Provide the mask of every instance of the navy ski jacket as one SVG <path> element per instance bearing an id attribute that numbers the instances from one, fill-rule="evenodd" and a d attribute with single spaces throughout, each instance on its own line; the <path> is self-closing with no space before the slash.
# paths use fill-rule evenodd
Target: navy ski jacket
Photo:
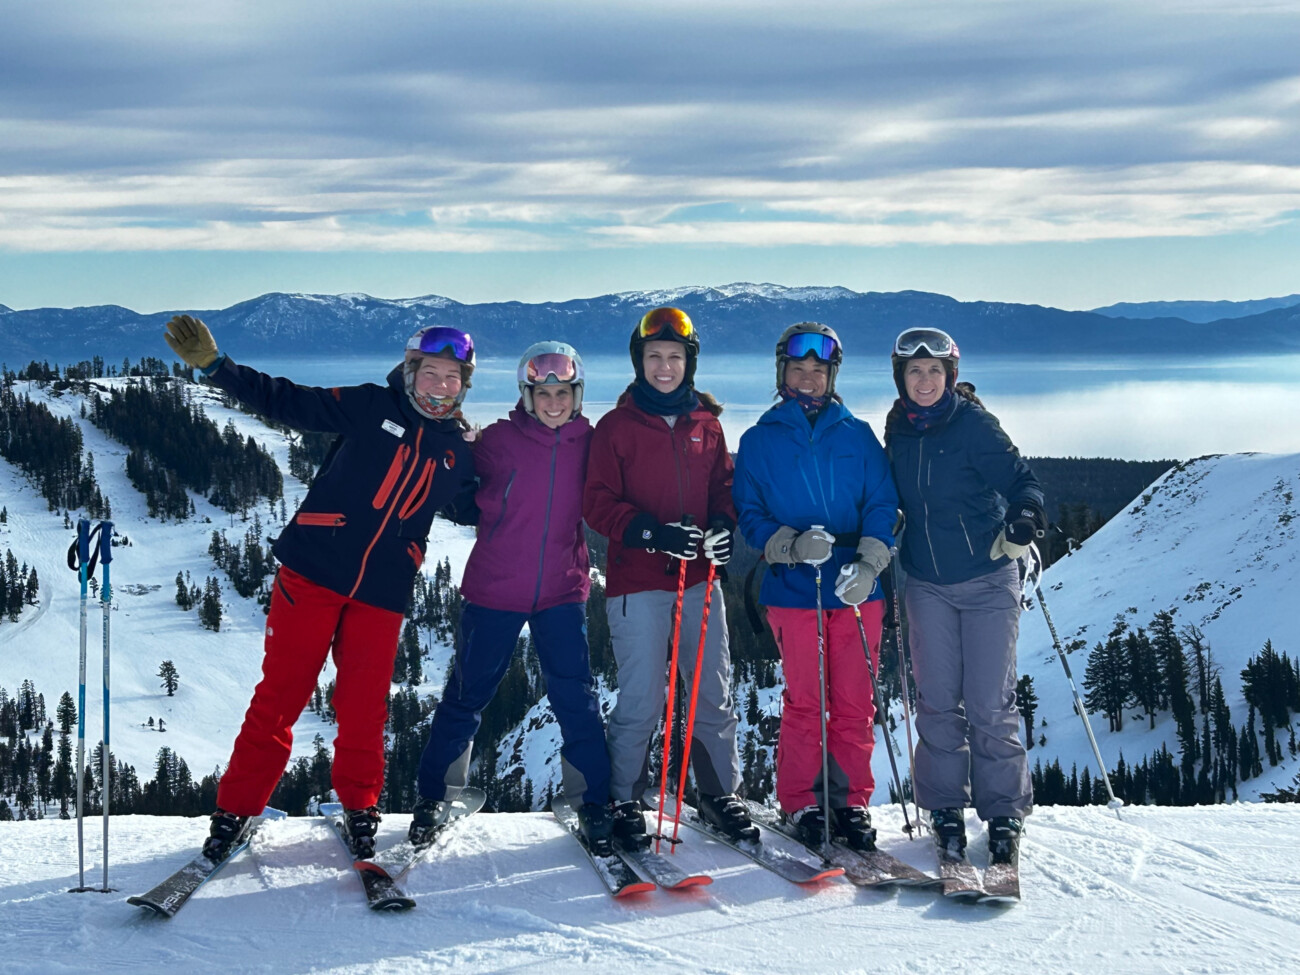
<path id="1" fill-rule="evenodd" d="M 475 479 L 472 455 L 457 419 L 430 420 L 417 413 L 406 395 L 401 365 L 388 374 L 386 387 L 374 384 L 328 388 L 300 386 L 237 364 L 225 355 L 207 378 L 260 415 L 298 429 L 338 434 L 299 510 L 272 545 L 276 559 L 304 577 L 337 593 L 396 613 L 406 612 L 415 575 L 424 560 L 429 530 L 435 513 L 468 523 L 478 514 L 473 502 Z"/>
<path id="2" fill-rule="evenodd" d="M 800 405 L 792 399 L 769 408 L 740 439 L 733 489 L 740 529 L 749 544 L 762 551 L 773 534 L 783 525 L 803 532 L 819 524 L 845 541 L 833 548 L 831 559 L 822 565 L 822 606 L 827 610 L 845 608 L 833 592 L 839 568 L 855 558 L 859 537 L 870 536 L 891 547 L 898 500 L 885 454 L 871 427 L 837 401 L 830 401 L 811 426 Z M 760 592 L 760 601 L 767 606 L 816 609 L 815 568 L 802 563 L 794 566 L 770 565 Z M 882 598 L 878 581 L 870 598 Z"/>
<path id="3" fill-rule="evenodd" d="M 990 560 L 990 548 L 1004 522 L 1008 502 L 1030 501 L 1041 510 L 1045 499 L 1038 481 L 994 416 L 979 405 L 957 394 L 947 415 L 927 431 L 919 431 L 900 410 L 893 411 L 888 431 L 887 448 L 906 521 L 900 548 L 901 564 L 907 574 L 938 585 L 965 582 L 1006 565 L 1006 559 Z"/>

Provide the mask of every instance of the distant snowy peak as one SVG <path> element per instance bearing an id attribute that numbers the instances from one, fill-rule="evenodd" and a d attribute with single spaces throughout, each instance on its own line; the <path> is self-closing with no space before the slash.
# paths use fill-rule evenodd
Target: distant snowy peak
<path id="1" fill-rule="evenodd" d="M 857 297 L 859 293 L 839 286 L 821 287 L 790 287 L 769 283 L 736 282 L 720 286 L 690 286 L 652 291 L 639 291 L 620 293 L 612 297 L 626 304 L 645 305 L 667 305 L 676 303 L 685 298 L 698 298 L 708 302 L 740 297 L 752 297 L 776 300 L 811 302 Z"/>

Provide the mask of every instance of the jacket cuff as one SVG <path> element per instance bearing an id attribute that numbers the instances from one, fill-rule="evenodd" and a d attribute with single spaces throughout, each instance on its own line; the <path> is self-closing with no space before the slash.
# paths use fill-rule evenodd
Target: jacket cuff
<path id="1" fill-rule="evenodd" d="M 646 549 L 652 547 L 653 535 L 660 522 L 647 512 L 641 512 L 634 516 L 623 533 L 621 541 L 624 547 Z"/>

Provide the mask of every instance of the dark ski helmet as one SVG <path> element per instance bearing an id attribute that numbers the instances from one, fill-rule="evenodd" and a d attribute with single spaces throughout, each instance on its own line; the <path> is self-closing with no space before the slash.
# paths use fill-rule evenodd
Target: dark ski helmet
<path id="1" fill-rule="evenodd" d="M 829 367 L 827 390 L 828 397 L 834 393 L 836 375 L 842 360 L 842 345 L 835 331 L 825 324 L 813 322 L 802 322 L 791 326 L 783 332 L 776 346 L 776 382 L 778 391 L 783 387 L 786 363 L 796 361 L 812 356 Z"/>
<path id="2" fill-rule="evenodd" d="M 907 398 L 903 378 L 903 372 L 907 362 L 915 358 L 934 358 L 942 363 L 947 377 L 945 387 L 948 392 L 955 389 L 959 368 L 960 352 L 957 344 L 948 333 L 936 328 L 918 327 L 905 330 L 896 338 L 891 356 L 895 384 L 900 396 Z"/>
<path id="3" fill-rule="evenodd" d="M 520 360 L 517 371 L 517 380 L 525 411 L 536 417 L 532 392 L 534 386 L 569 384 L 573 392 L 573 413 L 577 416 L 581 411 L 585 372 L 581 358 L 575 349 L 566 343 L 555 341 L 543 341 L 530 346 Z"/>
<path id="4" fill-rule="evenodd" d="M 661 307 L 652 310 L 644 315 L 632 333 L 629 344 L 629 351 L 637 380 L 644 381 L 644 346 L 648 341 L 664 340 L 681 342 L 686 348 L 686 365 L 683 384 L 688 387 L 693 385 L 699 350 L 698 333 L 689 317 L 685 312 L 673 307 Z"/>
<path id="5" fill-rule="evenodd" d="M 404 361 L 404 385 L 408 398 L 417 411 L 428 417 L 436 419 L 451 415 L 463 402 L 470 387 L 476 360 L 473 340 L 467 332 L 448 326 L 428 326 L 414 333 L 406 343 Z M 440 399 L 419 396 L 415 390 L 415 378 L 423 359 L 430 356 L 450 359 L 459 362 L 462 384 L 456 397 Z"/>

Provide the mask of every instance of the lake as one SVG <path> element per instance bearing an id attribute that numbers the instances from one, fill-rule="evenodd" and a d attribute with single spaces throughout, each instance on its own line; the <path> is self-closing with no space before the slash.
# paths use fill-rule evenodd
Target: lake
<path id="1" fill-rule="evenodd" d="M 980 396 L 1024 454 L 1042 456 L 1102 456 L 1133 460 L 1184 459 L 1210 453 L 1256 451 L 1275 453 L 1300 452 L 1300 356 L 1250 357 L 1215 361 L 1144 354 L 1126 358 L 1048 358 L 1028 356 L 998 356 L 963 362 L 960 377 L 975 384 Z M 773 358 L 760 355 L 705 356 L 701 358 L 696 385 L 713 393 L 727 407 L 721 418 L 730 446 L 772 403 L 775 375 Z M 342 385 L 382 381 L 398 357 L 350 356 L 335 359 L 267 357 L 247 360 L 247 364 L 306 385 Z M 847 359 L 836 383 L 847 406 L 879 432 L 895 394 L 887 356 L 864 362 Z M 486 424 L 506 414 L 518 399 L 514 360 L 481 359 L 464 410 L 471 422 Z M 628 357 L 605 355 L 584 358 L 587 379 L 583 410 L 593 421 L 609 409 L 633 376 Z"/>

